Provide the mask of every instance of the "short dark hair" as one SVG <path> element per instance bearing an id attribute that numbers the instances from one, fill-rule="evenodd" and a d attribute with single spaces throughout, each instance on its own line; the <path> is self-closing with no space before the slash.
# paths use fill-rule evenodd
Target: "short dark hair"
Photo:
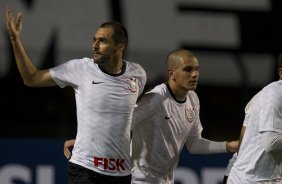
<path id="1" fill-rule="evenodd" d="M 166 61 L 167 70 L 175 68 L 178 66 L 179 60 L 178 58 L 181 56 L 185 55 L 185 57 L 196 58 L 196 57 L 191 51 L 184 49 L 180 48 L 182 49 L 178 49 L 174 50 L 168 54 Z"/>
<path id="2" fill-rule="evenodd" d="M 282 68 L 282 52 L 279 56 L 278 61 L 278 68 Z"/>
<path id="3" fill-rule="evenodd" d="M 125 47 L 127 47 L 128 43 L 128 34 L 126 29 L 121 23 L 114 21 L 107 21 L 109 22 L 104 22 L 106 23 L 101 24 L 100 28 L 109 28 L 109 27 L 113 29 L 114 33 L 113 34 L 113 38 L 116 43 L 125 44 Z"/>

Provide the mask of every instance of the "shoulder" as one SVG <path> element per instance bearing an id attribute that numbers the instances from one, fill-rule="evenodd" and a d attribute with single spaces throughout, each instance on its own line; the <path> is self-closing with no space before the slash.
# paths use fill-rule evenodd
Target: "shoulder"
<path id="1" fill-rule="evenodd" d="M 197 98 L 198 99 L 197 93 L 195 91 L 191 90 L 188 92 L 188 96 L 189 95 L 196 99 Z"/>
<path id="2" fill-rule="evenodd" d="M 140 113 L 143 114 L 145 113 L 150 114 L 154 112 L 162 106 L 163 102 L 163 98 L 160 94 L 150 91 L 149 91 L 141 97 L 137 103 L 137 107 L 139 107 L 135 109 L 135 112 L 142 112 L 144 113 Z"/>
<path id="3" fill-rule="evenodd" d="M 69 60 L 55 67 L 50 69 L 51 72 L 65 71 L 65 72 L 70 70 L 71 71 L 80 71 L 86 63 L 90 61 L 89 57 L 88 60 L 85 58 L 82 59 L 75 59 Z"/>
<path id="4" fill-rule="evenodd" d="M 83 58 L 79 59 L 73 59 L 68 61 L 62 64 L 71 65 L 77 65 L 75 66 L 79 65 L 83 65 L 91 63 L 94 63 L 93 60 L 92 60 L 89 58 Z"/>
<path id="5" fill-rule="evenodd" d="M 245 107 L 245 113 L 247 114 L 251 112 L 253 106 L 254 106 L 256 98 L 260 95 L 259 94 L 258 92 L 256 95 L 252 97 L 252 98 L 247 104 Z"/>
<path id="6" fill-rule="evenodd" d="M 282 80 L 273 82 L 266 86 L 259 92 L 257 94 L 254 101 L 255 106 L 262 108 L 279 107 L 281 106 L 282 98 Z"/>
<path id="7" fill-rule="evenodd" d="M 166 84 L 162 83 L 162 84 L 156 86 L 148 93 L 152 93 L 157 94 L 163 97 L 165 97 L 169 92 L 167 87 Z"/>
<path id="8" fill-rule="evenodd" d="M 188 92 L 188 97 L 192 99 L 194 102 L 194 103 L 199 104 L 199 100 L 198 96 L 196 92 L 191 90 L 191 91 Z"/>
<path id="9" fill-rule="evenodd" d="M 278 80 L 280 81 L 276 81 L 271 83 L 263 88 L 259 93 L 260 100 L 261 99 L 266 98 L 270 98 L 266 100 L 275 100 L 275 98 L 280 97 L 281 99 L 282 95 L 282 80 Z"/>
<path id="10" fill-rule="evenodd" d="M 80 59 L 76 59 L 77 62 L 84 65 L 98 65 L 94 63 L 93 59 L 85 57 L 85 58 Z"/>
<path id="11" fill-rule="evenodd" d="M 140 64 L 124 60 L 125 64 L 126 62 L 127 70 L 130 71 L 136 71 L 140 74 L 146 75 L 146 73 L 144 69 Z"/>
<path id="12" fill-rule="evenodd" d="M 155 104 L 163 103 L 161 102 L 164 101 L 167 91 L 167 89 L 165 85 L 166 84 L 163 84 L 155 86 L 152 90 L 149 91 L 140 99 L 146 101 L 146 103 Z"/>

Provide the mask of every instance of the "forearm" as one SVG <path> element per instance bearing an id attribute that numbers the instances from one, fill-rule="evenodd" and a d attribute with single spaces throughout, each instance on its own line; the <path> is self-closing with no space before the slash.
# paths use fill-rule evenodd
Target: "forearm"
<path id="1" fill-rule="evenodd" d="M 240 146 L 242 142 L 246 128 L 246 126 L 242 126 L 239 139 L 239 146 L 238 151 L 239 153 Z"/>
<path id="2" fill-rule="evenodd" d="M 208 154 L 219 153 L 223 153 L 227 152 L 226 147 L 226 142 L 218 142 L 209 140 L 202 138 L 197 138 L 191 143 L 193 144 L 187 145 L 187 147 L 190 153 L 195 154 Z"/>
<path id="3" fill-rule="evenodd" d="M 12 44 L 16 61 L 18 69 L 21 75 L 25 85 L 32 87 L 43 87 L 52 86 L 56 85 L 50 74 L 49 69 L 45 70 L 38 70 L 33 64 L 27 54 L 20 39 L 18 38 L 17 40 L 13 41 L 12 40 Z"/>
<path id="4" fill-rule="evenodd" d="M 277 132 L 263 132 L 261 136 L 261 141 L 264 148 L 266 152 L 278 151 L 282 151 L 282 134 Z"/>
<path id="5" fill-rule="evenodd" d="M 23 80 L 26 85 L 31 86 L 33 82 L 34 79 L 33 79 L 37 71 L 37 69 L 33 64 L 27 54 L 19 37 L 17 39 L 12 41 L 12 44 L 15 58 L 18 69 L 21 75 Z"/>

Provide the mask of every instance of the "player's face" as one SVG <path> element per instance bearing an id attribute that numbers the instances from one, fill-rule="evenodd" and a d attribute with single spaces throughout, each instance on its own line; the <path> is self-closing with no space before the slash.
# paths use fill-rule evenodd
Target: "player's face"
<path id="1" fill-rule="evenodd" d="M 113 31 L 111 28 L 99 28 L 96 33 L 93 39 L 93 56 L 94 62 L 98 64 L 102 64 L 108 62 L 110 62 L 116 59 L 117 57 L 117 53 L 118 51 L 117 46 L 114 40 L 112 39 Z"/>
<path id="2" fill-rule="evenodd" d="M 174 80 L 177 86 L 186 90 L 194 90 L 196 89 L 199 76 L 199 66 L 198 61 L 196 58 L 192 58 L 190 57 L 188 58 L 184 58 L 184 59 L 181 64 L 174 72 Z"/>

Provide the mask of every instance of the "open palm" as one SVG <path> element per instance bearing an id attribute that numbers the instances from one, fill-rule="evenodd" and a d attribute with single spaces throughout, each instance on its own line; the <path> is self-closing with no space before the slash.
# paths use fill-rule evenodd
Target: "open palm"
<path id="1" fill-rule="evenodd" d="M 20 12 L 17 14 L 17 18 L 16 21 L 14 20 L 12 11 L 11 7 L 8 6 L 6 10 L 6 21 L 7 27 L 10 37 L 11 41 L 13 42 L 17 40 L 20 36 L 20 34 L 22 30 L 22 14 Z"/>

